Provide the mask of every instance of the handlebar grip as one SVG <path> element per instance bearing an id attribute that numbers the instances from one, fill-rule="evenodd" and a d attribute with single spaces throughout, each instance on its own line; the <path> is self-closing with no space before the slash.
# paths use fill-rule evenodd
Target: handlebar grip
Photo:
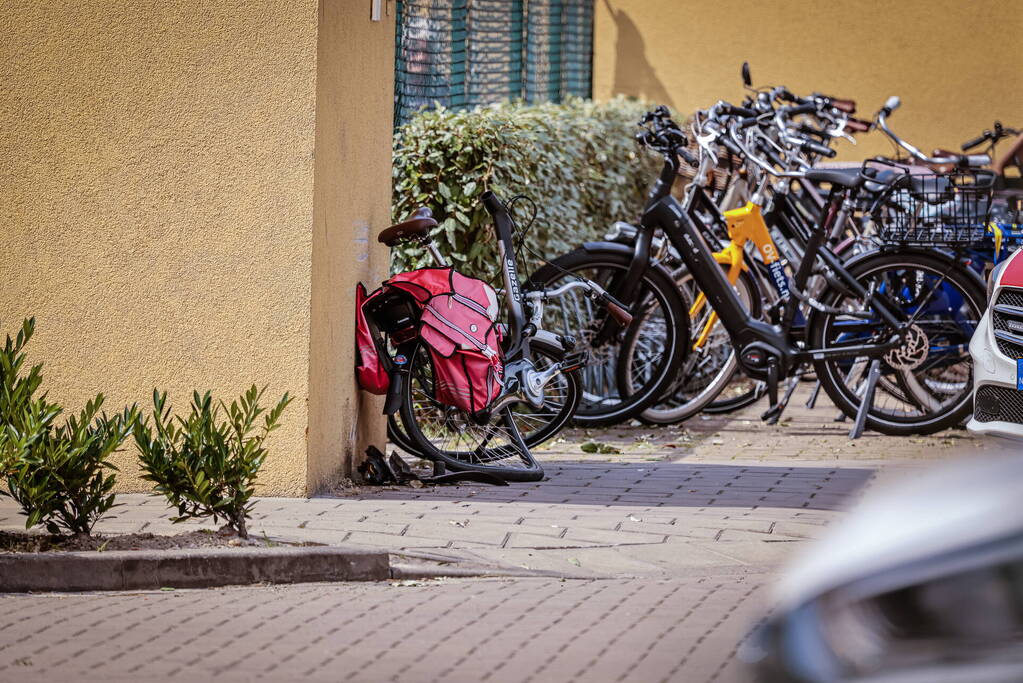
<path id="1" fill-rule="evenodd" d="M 991 135 L 991 132 L 986 130 L 983 134 L 962 144 L 961 147 L 961 151 L 965 152 L 980 145 L 989 139 Z"/>
<path id="2" fill-rule="evenodd" d="M 817 154 L 829 158 L 833 158 L 837 153 L 836 151 L 826 146 L 810 140 L 804 140 L 801 142 L 800 149 L 804 152 Z"/>
<path id="3" fill-rule="evenodd" d="M 815 102 L 807 102 L 807 103 L 799 105 L 784 107 L 783 109 L 786 114 L 791 115 L 816 112 L 818 107 Z"/>
<path id="4" fill-rule="evenodd" d="M 854 100 L 830 97 L 828 97 L 830 106 L 831 106 L 838 110 L 848 114 L 853 114 L 856 110 L 856 103 Z"/>
<path id="5" fill-rule="evenodd" d="M 782 101 L 793 103 L 799 101 L 799 98 L 786 88 L 782 88 L 777 94 L 778 99 Z"/>
<path id="6" fill-rule="evenodd" d="M 872 129 L 872 125 L 870 122 L 859 119 L 850 116 L 846 121 L 845 128 L 852 132 L 866 132 Z"/>
<path id="7" fill-rule="evenodd" d="M 743 156 L 742 150 L 726 135 L 722 135 L 717 140 L 721 145 L 725 147 L 728 151 L 737 156 Z"/>
<path id="8" fill-rule="evenodd" d="M 622 327 L 627 327 L 631 324 L 633 317 L 624 307 L 612 301 L 609 296 L 605 302 L 605 306 L 610 316 Z"/>
<path id="9" fill-rule="evenodd" d="M 678 154 L 682 157 L 685 162 L 691 166 L 695 167 L 699 166 L 699 159 L 693 155 L 685 147 L 681 147 L 677 149 Z"/>
<path id="10" fill-rule="evenodd" d="M 968 168 L 981 168 L 990 165 L 992 161 L 990 156 L 986 154 L 973 154 L 969 155 L 963 155 L 961 158 L 961 164 Z"/>
<path id="11" fill-rule="evenodd" d="M 759 124 L 759 118 L 755 116 L 753 117 L 747 117 L 739 120 L 739 127 L 745 129 L 753 126 Z"/>
<path id="12" fill-rule="evenodd" d="M 746 118 L 751 117 L 755 117 L 758 115 L 756 111 L 749 108 L 723 103 L 721 109 L 723 114 L 742 117 Z"/>

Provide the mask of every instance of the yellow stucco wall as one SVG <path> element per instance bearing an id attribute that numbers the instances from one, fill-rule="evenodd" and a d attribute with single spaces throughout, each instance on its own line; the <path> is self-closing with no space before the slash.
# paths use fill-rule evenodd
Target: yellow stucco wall
<path id="1" fill-rule="evenodd" d="M 135 400 L 148 407 L 153 386 L 168 389 L 174 407 L 185 409 L 192 389 L 209 389 L 230 398 L 252 383 L 269 384 L 272 399 L 287 390 L 297 397 L 271 441 L 259 493 L 300 496 L 343 472 L 343 434 L 353 432 L 354 407 L 330 402 L 355 393 L 351 378 L 350 283 L 359 269 L 343 266 L 355 255 L 353 231 L 365 220 L 376 230 L 388 221 L 391 85 L 367 79 L 356 94 L 340 92 L 355 66 L 369 72 L 370 57 L 390 66 L 394 24 L 369 22 L 369 4 L 331 0 L 217 0 L 152 0 L 127 3 L 89 0 L 67 3 L 4 0 L 0 5 L 0 293 L 0 333 L 13 329 L 24 316 L 37 315 L 38 331 L 30 356 L 45 363 L 45 384 L 52 397 L 74 410 L 98 390 L 106 393 L 110 410 Z M 333 69 L 355 54 L 345 82 L 324 66 L 318 26 L 331 11 L 358 4 L 360 11 L 340 33 L 331 23 L 327 38 L 348 43 L 329 55 Z M 116 456 L 122 490 L 141 490 L 133 445 Z M 331 128 L 343 120 L 345 135 L 377 150 L 374 154 L 336 154 Z M 366 438 L 381 436 L 379 421 L 366 430 Z M 355 179 L 348 190 L 328 190 Z M 314 247 L 332 252 L 314 257 Z"/>
<path id="2" fill-rule="evenodd" d="M 743 60 L 750 60 L 755 84 L 785 84 L 799 93 L 817 91 L 858 100 L 860 113 L 869 119 L 889 95 L 901 95 L 904 106 L 890 118 L 894 130 L 927 151 L 938 146 L 956 146 L 989 127 L 996 118 L 1016 127 L 1023 125 L 1023 90 L 1019 86 L 1023 58 L 1016 48 L 1023 24 L 1020 4 L 1012 0 L 863 0 L 853 3 L 812 0 L 716 0 L 710 3 L 693 0 L 597 0 L 595 20 L 594 97 L 603 98 L 618 93 L 647 97 L 687 113 L 722 99 L 738 102 L 743 94 L 738 71 Z M 871 133 L 855 148 L 839 142 L 846 159 L 891 152 L 891 145 L 878 133 Z"/>
<path id="3" fill-rule="evenodd" d="M 380 22 L 369 22 L 369 2 L 325 0 L 321 1 L 317 85 L 316 155 L 312 279 L 312 308 L 308 486 L 313 492 L 328 488 L 340 473 L 348 476 L 370 442 L 382 447 L 385 422 L 381 414 L 382 401 L 358 390 L 354 380 L 354 317 L 352 305 L 356 283 L 362 279 L 371 291 L 388 275 L 388 250 L 376 241 L 377 232 L 390 225 L 394 18 L 393 3 L 386 2 Z"/>

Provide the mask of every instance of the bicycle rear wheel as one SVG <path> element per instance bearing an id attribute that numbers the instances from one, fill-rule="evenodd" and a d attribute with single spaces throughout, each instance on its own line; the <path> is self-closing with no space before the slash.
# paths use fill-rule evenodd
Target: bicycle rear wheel
<path id="1" fill-rule="evenodd" d="M 866 427 L 888 435 L 929 434 L 957 425 L 972 409 L 972 362 L 967 348 L 985 307 L 985 292 L 975 276 L 959 264 L 945 258 L 914 251 L 879 253 L 852 263 L 847 269 L 865 289 L 876 291 L 913 321 L 903 345 L 884 354 L 880 361 L 880 377 L 867 413 Z M 846 312 L 841 314 L 815 311 L 809 322 L 808 342 L 814 350 L 883 342 L 895 332 L 875 315 L 866 320 L 852 315 L 865 310 L 865 303 L 829 288 L 819 301 L 826 306 Z M 847 359 L 818 360 L 813 363 L 824 390 L 842 412 L 854 418 L 862 401 L 871 360 L 867 356 Z"/>
<path id="2" fill-rule="evenodd" d="M 537 481 L 543 478 L 543 469 L 533 457 L 523 439 L 510 409 L 506 408 L 483 421 L 457 407 L 440 404 L 434 397 L 434 370 L 429 351 L 420 344 L 411 358 L 409 374 L 400 411 L 400 415 L 404 433 L 417 454 L 430 460 L 443 462 L 449 469 L 460 471 L 484 471 L 509 481 Z"/>
<path id="3" fill-rule="evenodd" d="M 579 348 L 588 350 L 590 358 L 582 373 L 583 395 L 573 421 L 581 426 L 607 426 L 635 417 L 666 391 L 691 345 L 688 315 L 683 299 L 670 276 L 662 267 L 650 266 L 642 275 L 632 308 L 633 320 L 628 329 L 616 328 L 608 338 L 597 341 L 597 334 L 606 320 L 606 313 L 588 298 L 576 293 L 570 293 L 548 303 L 544 315 L 544 329 L 578 338 Z M 614 296 L 626 279 L 632 257 L 631 251 L 621 250 L 591 251 L 581 248 L 562 256 L 536 272 L 529 280 L 535 285 L 551 288 L 577 276 L 593 280 Z M 634 336 L 637 349 L 632 384 L 623 391 L 620 380 L 621 345 L 627 334 Z"/>

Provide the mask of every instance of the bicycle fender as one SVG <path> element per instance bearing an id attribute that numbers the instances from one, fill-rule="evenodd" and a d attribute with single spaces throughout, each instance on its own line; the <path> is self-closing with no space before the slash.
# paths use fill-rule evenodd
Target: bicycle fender
<path id="1" fill-rule="evenodd" d="M 601 241 L 597 242 L 587 242 L 582 245 L 583 249 L 590 253 L 609 252 L 623 254 L 631 254 L 635 251 L 631 244 L 625 244 L 618 242 Z"/>
<path id="2" fill-rule="evenodd" d="M 895 249 L 889 248 L 877 248 L 854 256 L 843 262 L 843 266 L 848 269 L 862 261 L 875 257 L 880 254 L 893 253 L 910 253 L 922 255 L 944 261 L 950 265 L 957 265 L 972 278 L 980 289 L 985 291 L 986 285 L 985 279 L 974 269 L 968 266 L 952 252 L 944 249 L 928 248 L 909 246 L 901 246 Z"/>

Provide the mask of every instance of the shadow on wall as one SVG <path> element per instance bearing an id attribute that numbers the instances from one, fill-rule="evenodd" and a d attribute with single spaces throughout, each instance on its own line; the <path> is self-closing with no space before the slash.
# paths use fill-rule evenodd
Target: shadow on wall
<path id="1" fill-rule="evenodd" d="M 615 70 L 611 92 L 646 98 L 660 104 L 665 104 L 674 109 L 674 103 L 646 56 L 644 41 L 636 25 L 624 10 L 615 10 L 608 0 L 603 1 L 616 27 Z"/>

